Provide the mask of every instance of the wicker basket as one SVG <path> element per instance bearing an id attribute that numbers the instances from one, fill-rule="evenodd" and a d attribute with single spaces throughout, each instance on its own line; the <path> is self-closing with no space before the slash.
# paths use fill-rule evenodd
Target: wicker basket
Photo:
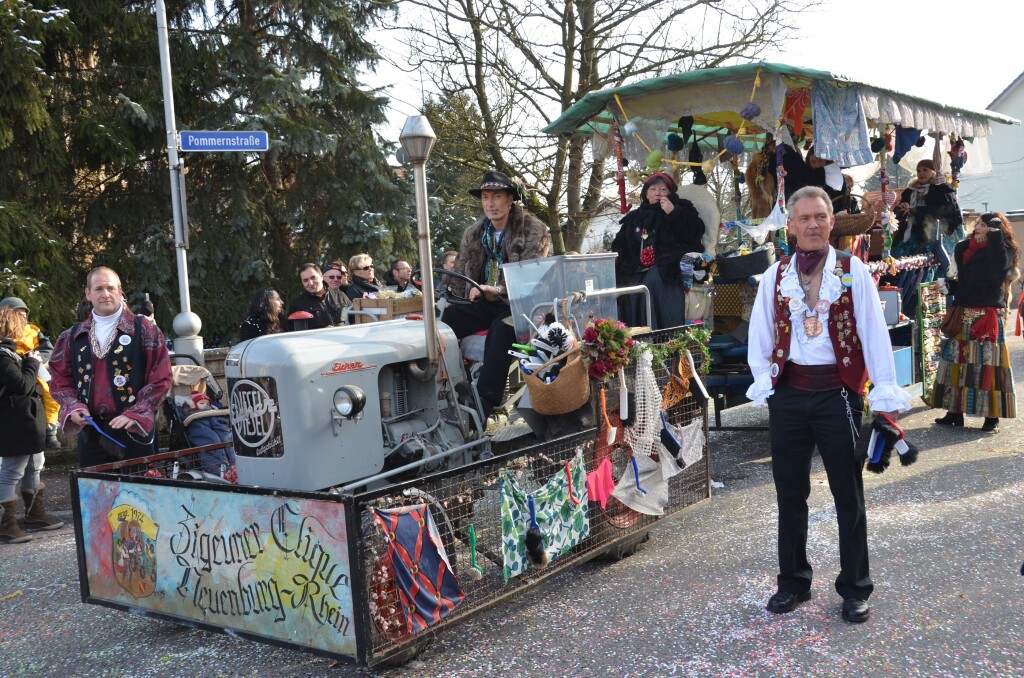
<path id="1" fill-rule="evenodd" d="M 839 214 L 835 215 L 835 224 L 831 232 L 830 237 L 835 238 L 857 235 L 865 233 L 871 228 L 875 220 L 876 214 L 873 206 L 865 205 L 865 211 L 858 214 Z"/>
<path id="2" fill-rule="evenodd" d="M 560 360 L 567 359 L 566 364 L 560 369 L 556 378 L 550 383 L 546 383 L 533 374 L 525 374 L 523 378 L 529 391 L 531 408 L 538 413 L 544 415 L 558 415 L 571 413 L 583 406 L 590 398 L 590 387 L 588 371 L 578 346 L 550 360 L 537 368 L 535 373 Z"/>

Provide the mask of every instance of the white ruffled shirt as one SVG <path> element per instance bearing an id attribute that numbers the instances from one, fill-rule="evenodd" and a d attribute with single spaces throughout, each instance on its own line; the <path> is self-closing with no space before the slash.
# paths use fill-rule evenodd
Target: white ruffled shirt
<path id="1" fill-rule="evenodd" d="M 872 388 L 866 400 L 873 411 L 905 411 L 910 409 L 910 394 L 897 385 L 891 342 L 875 284 L 865 264 L 855 257 L 851 259 L 850 272 L 853 278 L 852 295 L 857 328 Z M 775 282 L 780 262 L 776 262 L 763 274 L 750 319 L 748 337 L 748 363 L 755 381 L 745 393 L 755 407 L 763 407 L 773 393 L 771 373 L 771 356 L 776 347 L 774 330 L 775 312 Z M 829 310 L 818 314 L 823 330 L 817 337 L 807 337 L 803 322 L 791 322 L 792 338 L 788 360 L 799 365 L 820 365 L 837 364 L 829 333 L 828 317 L 831 306 L 843 292 L 842 280 L 836 273 L 836 250 L 830 246 L 823 271 L 818 298 L 829 302 Z M 780 282 L 782 295 L 791 299 L 804 299 L 794 256 L 784 271 Z M 792 314 L 794 318 L 802 318 L 806 310 L 802 308 Z"/>

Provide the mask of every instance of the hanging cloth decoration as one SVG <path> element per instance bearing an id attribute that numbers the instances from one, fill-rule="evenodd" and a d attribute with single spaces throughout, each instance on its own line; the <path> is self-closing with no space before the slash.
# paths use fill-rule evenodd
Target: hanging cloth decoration
<path id="1" fill-rule="evenodd" d="M 705 439 L 702 420 L 698 418 L 693 419 L 688 425 L 672 424 L 662 414 L 664 423 L 664 430 L 661 441 L 669 453 L 675 455 L 684 466 L 688 467 L 702 458 Z"/>
<path id="2" fill-rule="evenodd" d="M 465 596 L 453 572 L 435 522 L 427 505 L 421 504 L 390 509 L 374 509 L 374 517 L 384 534 L 407 627 L 409 634 L 420 632 L 437 623 L 453 612 Z"/>
<path id="3" fill-rule="evenodd" d="M 797 88 L 787 90 L 784 103 L 783 118 L 792 124 L 794 134 L 799 137 L 803 134 L 804 116 L 806 109 L 810 106 L 811 92 L 810 88 Z"/>
<path id="4" fill-rule="evenodd" d="M 840 166 L 851 167 L 870 163 L 873 158 L 867 128 L 867 124 L 860 96 L 860 88 L 855 86 L 835 86 L 825 80 L 817 80 L 814 85 L 812 95 L 812 112 L 814 123 L 814 146 L 816 155 L 833 160 Z"/>
<path id="5" fill-rule="evenodd" d="M 629 211 L 629 207 L 627 203 L 625 173 L 625 162 L 623 156 L 623 139 L 618 124 L 613 124 L 612 129 L 613 146 L 616 160 L 616 183 L 618 190 L 620 213 L 624 214 Z"/>
<path id="6" fill-rule="evenodd" d="M 669 499 L 668 484 L 660 461 L 647 456 L 634 454 L 629 464 L 617 483 L 612 495 L 626 506 L 642 514 L 659 516 L 663 515 Z"/>
<path id="7" fill-rule="evenodd" d="M 582 447 L 565 467 L 550 477 L 548 482 L 530 495 L 520 485 L 512 471 L 502 470 L 499 476 L 499 493 L 501 500 L 503 575 L 506 583 L 513 577 L 523 574 L 531 565 L 526 543 L 527 532 L 531 526 L 530 499 L 534 505 L 533 515 L 542 538 L 544 552 L 551 561 L 584 540 L 590 534 L 586 470 Z"/>
<path id="8" fill-rule="evenodd" d="M 624 439 L 635 455 L 649 456 L 658 452 L 661 427 L 660 415 L 661 407 L 661 396 L 653 369 L 653 354 L 649 348 L 643 348 L 637 361 L 634 385 L 635 411 L 632 425 L 626 428 Z"/>

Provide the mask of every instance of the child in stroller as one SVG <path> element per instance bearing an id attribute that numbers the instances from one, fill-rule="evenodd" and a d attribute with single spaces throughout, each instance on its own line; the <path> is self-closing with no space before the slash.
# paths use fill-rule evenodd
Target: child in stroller
<path id="1" fill-rule="evenodd" d="M 178 449 L 228 443 L 232 443 L 229 410 L 221 406 L 222 393 L 213 376 L 206 368 L 196 365 L 172 365 L 172 389 L 164 403 L 170 436 L 171 449 Z M 204 451 L 198 454 L 202 469 L 206 473 L 222 477 L 232 471 L 235 465 L 235 456 L 233 444 L 223 448 Z"/>

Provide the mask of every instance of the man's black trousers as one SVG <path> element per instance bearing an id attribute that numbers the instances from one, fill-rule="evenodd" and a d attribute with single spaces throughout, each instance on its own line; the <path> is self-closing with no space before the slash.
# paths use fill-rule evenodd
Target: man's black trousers
<path id="1" fill-rule="evenodd" d="M 811 588 L 812 570 L 807 557 L 808 522 L 811 458 L 816 446 L 821 455 L 836 508 L 839 528 L 840 571 L 834 586 L 841 597 L 867 600 L 873 589 L 868 563 L 867 532 L 862 473 L 863 461 L 854 458 L 855 443 L 842 389 L 818 392 L 803 391 L 781 382 L 769 398 L 771 452 L 778 507 L 779 590 L 792 593 L 803 593 Z M 859 428 L 864 399 L 848 389 L 844 389 L 855 421 Z"/>

